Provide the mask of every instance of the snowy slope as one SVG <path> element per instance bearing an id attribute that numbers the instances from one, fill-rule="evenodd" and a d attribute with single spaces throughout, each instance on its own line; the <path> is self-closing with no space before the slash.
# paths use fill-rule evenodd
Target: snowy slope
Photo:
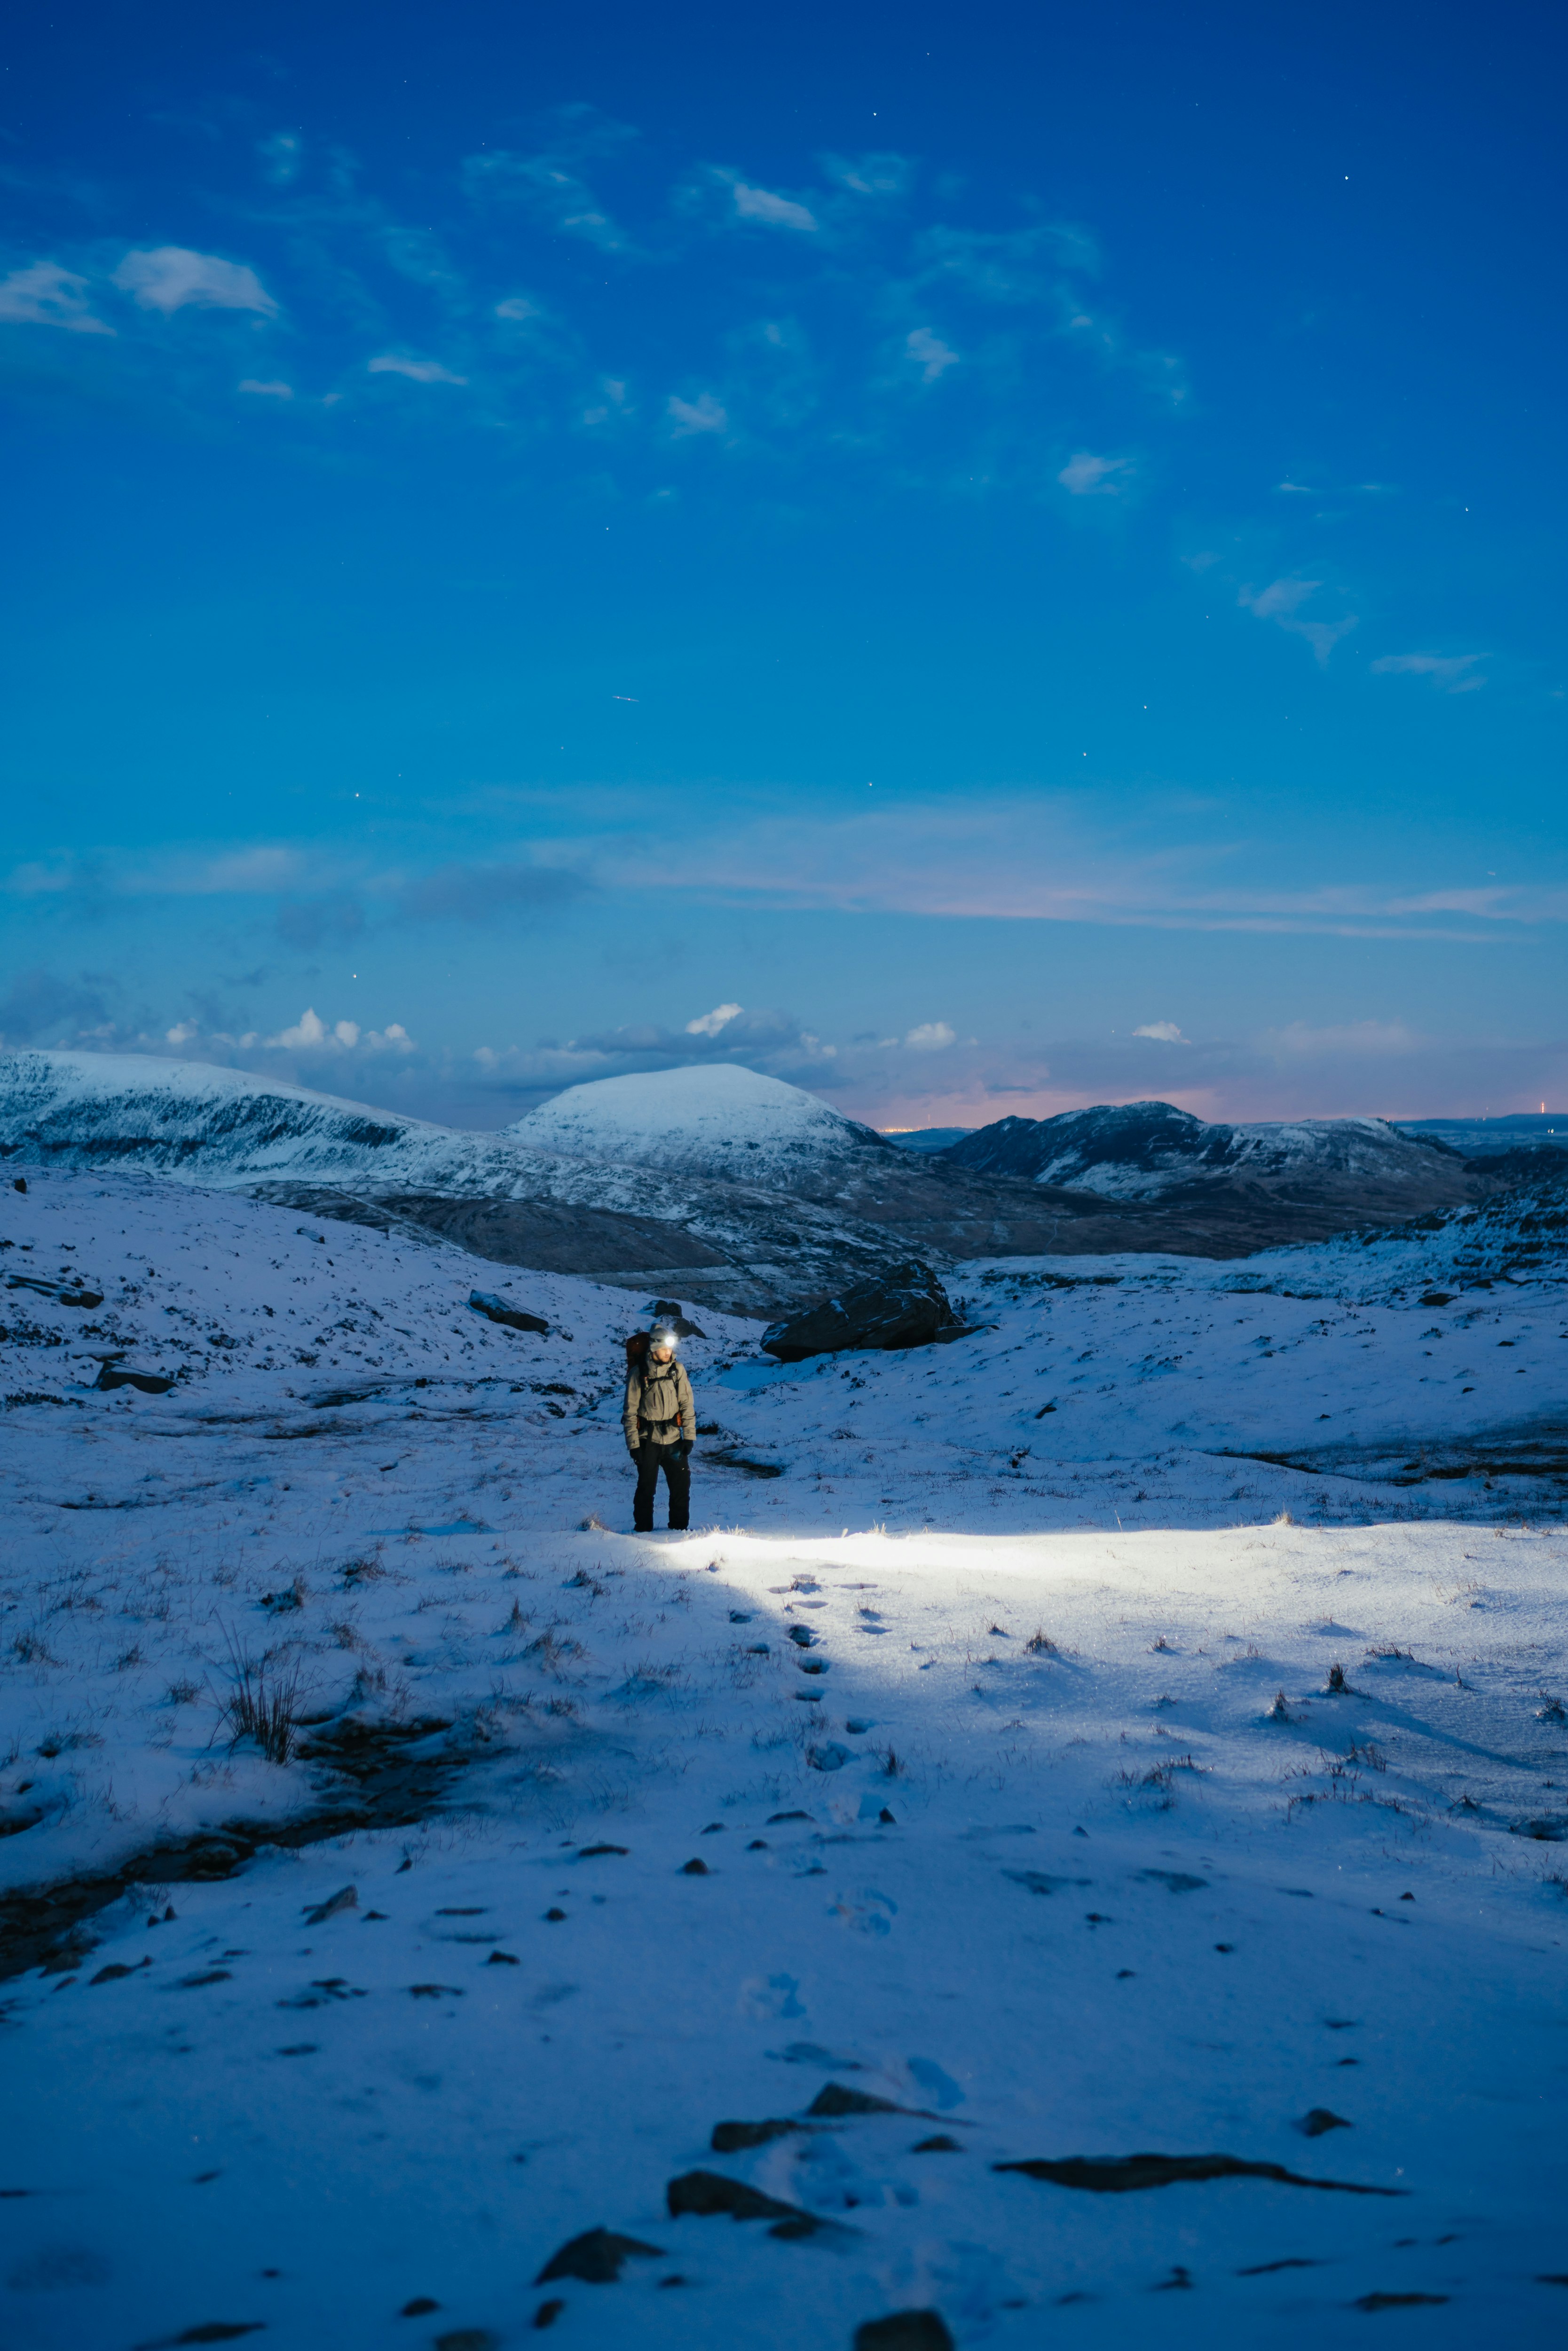
<path id="1" fill-rule="evenodd" d="M 135 1165 L 214 1186 L 279 1174 L 327 1182 L 366 1176 L 384 1166 L 405 1177 L 411 1166 L 451 1140 L 443 1128 L 241 1071 L 153 1056 L 16 1050 L 0 1055 L 0 1154 L 20 1165 Z"/>
<path id="2" fill-rule="evenodd" d="M 531 1148 L 612 1164 L 625 1163 L 785 1189 L 803 1177 L 815 1183 L 844 1167 L 887 1165 L 894 1147 L 873 1130 L 846 1117 L 810 1092 L 738 1065 L 722 1063 L 604 1080 L 572 1087 L 504 1131 Z"/>
<path id="3" fill-rule="evenodd" d="M 1561 1489 L 1541 1476 L 1412 1483 L 1287 1468 L 1209 1448 L 1312 1428 L 1326 1408 L 1371 1442 L 1393 1422 L 1471 1434 L 1563 1415 L 1560 1238 L 1526 1215 L 1216 1267 L 1148 1259 L 975 1267 L 967 1286 L 995 1328 L 946 1350 L 778 1367 L 732 1322 L 691 1347 L 701 1417 L 693 1537 L 630 1536 L 617 1392 L 626 1298 L 558 1276 L 508 1285 L 566 1332 L 504 1332 L 465 1307 L 473 1259 L 146 1178 L 53 1172 L 0 1196 L 0 1272 L 102 1290 L 100 1309 L 4 1292 L 61 1346 L 7 1339 L 3 1380 L 61 1395 L 0 1415 L 6 1545 L 0 1597 L 0 1948 L 16 1959 L 1 2082 L 0 2338 L 24 2351 L 227 2338 L 248 2327 L 307 2346 L 507 2351 L 547 2324 L 595 2351 L 850 2351 L 857 2326 L 901 2310 L 934 2310 L 959 2351 L 1139 2343 L 1314 2346 L 1377 2323 L 1443 2351 L 1556 2342 L 1564 2293 L 1560 2154 L 1568 1692 Z M 1112 2195 L 995 2167 L 1153 2151 L 1265 2170 Z M 168 1396 L 84 1391 L 38 1365 L 86 1368 L 83 1320 L 187 1375 Z M 298 1675 L 296 1752 L 272 1762 L 225 1724 L 237 1658 L 277 1688 Z M 542 2274 L 562 2246 L 600 2226 L 636 2241 L 614 2283 Z M 699 2217 L 727 2181 L 800 2217 Z"/>
<path id="4" fill-rule="evenodd" d="M 585 1347 L 599 1358 L 614 1350 L 609 1333 L 636 1327 L 627 1294 L 556 1275 L 498 1270 L 442 1243 L 312 1220 L 246 1198 L 116 1174 L 72 1176 L 48 1173 L 29 1178 L 26 1195 L 0 1191 L 0 1392 L 7 1397 L 76 1398 L 93 1386 L 106 1358 L 176 1381 L 176 1398 L 269 1401 L 355 1382 L 405 1384 L 415 1378 L 496 1380 L 571 1377 Z M 476 1287 L 547 1318 L 553 1335 L 547 1341 L 492 1322 L 467 1304 Z M 55 1284 L 101 1298 L 94 1306 L 62 1304 L 46 1293 Z M 560 1334 L 581 1321 L 587 1327 L 578 1341 Z"/>
<path id="5" fill-rule="evenodd" d="M 130 1164 L 213 1186 L 276 1179 L 499 1195 L 547 1181 L 581 1185 L 581 1169 L 557 1167 L 561 1156 L 608 1171 L 630 1165 L 779 1190 L 850 1165 L 894 1162 L 893 1145 L 806 1092 L 738 1066 L 725 1064 L 598 1081 L 575 1087 L 498 1134 L 468 1134 L 230 1070 L 152 1056 L 31 1051 L 0 1054 L 0 1153 L 20 1165 L 85 1166 Z"/>
<path id="6" fill-rule="evenodd" d="M 1155 1199 L 1194 1184 L 1243 1183 L 1289 1186 L 1314 1197 L 1354 1196 L 1373 1206 L 1404 1194 L 1414 1215 L 1477 1196 L 1459 1155 L 1434 1139 L 1400 1131 L 1378 1119 L 1315 1120 L 1238 1125 L 1206 1123 L 1165 1102 L 1150 1102 L 1066 1113 L 1042 1121 L 1010 1118 L 977 1131 L 944 1155 L 953 1165 L 1094 1192 L 1114 1199 Z"/>
<path id="7" fill-rule="evenodd" d="M 721 1309 L 735 1298 L 770 1312 L 819 1294 L 847 1269 L 866 1270 L 907 1253 L 907 1242 L 798 1194 L 803 1186 L 831 1202 L 842 1163 L 824 1157 L 814 1186 L 806 1167 L 813 1112 L 831 1152 L 841 1128 L 856 1152 L 862 1131 L 790 1087 L 777 1090 L 804 1110 L 776 1155 L 744 1153 L 748 1175 L 768 1163 L 769 1180 L 747 1184 L 639 1165 L 628 1153 L 597 1160 L 530 1146 L 515 1134 L 464 1134 L 225 1070 L 152 1057 L 32 1052 L 0 1055 L 0 1166 L 138 1169 L 193 1186 L 235 1191 L 262 1187 L 318 1215 L 331 1214 L 330 1191 L 399 1207 L 406 1220 L 451 1226 L 450 1201 L 549 1203 L 558 1211 L 583 1211 L 577 1261 L 623 1273 L 633 1282 L 695 1261 L 708 1272 L 699 1292 Z M 558 1264 L 574 1258 L 572 1216 L 518 1217 L 470 1219 L 457 1237 L 500 1261 Z M 872 1136 L 870 1146 L 893 1162 L 897 1156 Z M 678 1228 L 668 1242 L 659 1238 L 658 1226 Z"/>

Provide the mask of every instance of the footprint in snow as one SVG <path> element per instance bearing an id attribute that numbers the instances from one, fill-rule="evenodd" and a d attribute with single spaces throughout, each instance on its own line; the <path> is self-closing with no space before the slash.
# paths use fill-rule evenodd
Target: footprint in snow
<path id="1" fill-rule="evenodd" d="M 887 1937 L 898 1908 L 896 1902 L 875 1889 L 863 1888 L 857 1892 L 842 1894 L 830 1908 L 830 1915 L 837 1917 L 852 1931 L 875 1937 Z"/>

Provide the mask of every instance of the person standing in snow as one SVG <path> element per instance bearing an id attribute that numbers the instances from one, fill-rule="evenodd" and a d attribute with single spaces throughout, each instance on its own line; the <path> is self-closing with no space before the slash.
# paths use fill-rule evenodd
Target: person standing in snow
<path id="1" fill-rule="evenodd" d="M 623 1432 L 638 1473 L 634 1499 L 634 1531 L 652 1531 L 659 1471 L 663 1468 L 668 1492 L 670 1530 L 685 1531 L 689 1524 L 690 1457 L 695 1434 L 695 1401 L 689 1377 L 677 1354 L 678 1332 L 673 1322 L 661 1319 L 649 1332 L 628 1341 L 628 1374 L 623 1411 Z"/>

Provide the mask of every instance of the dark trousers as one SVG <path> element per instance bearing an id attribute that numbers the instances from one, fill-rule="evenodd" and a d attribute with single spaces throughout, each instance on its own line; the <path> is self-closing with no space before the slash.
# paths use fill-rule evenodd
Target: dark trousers
<path id="1" fill-rule="evenodd" d="M 636 1457 L 638 1475 L 634 1499 L 634 1531 L 652 1531 L 659 1470 L 663 1468 L 668 1490 L 670 1530 L 684 1531 L 688 1527 L 690 1479 L 689 1464 L 677 1444 L 664 1446 L 644 1439 Z"/>

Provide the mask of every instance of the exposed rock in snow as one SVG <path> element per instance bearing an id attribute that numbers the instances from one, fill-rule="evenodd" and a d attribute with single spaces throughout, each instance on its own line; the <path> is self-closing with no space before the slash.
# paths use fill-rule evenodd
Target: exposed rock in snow
<path id="1" fill-rule="evenodd" d="M 862 1349 L 897 1350 L 946 1342 L 963 1335 L 967 1327 L 953 1310 L 945 1289 L 927 1266 L 912 1261 L 829 1298 L 804 1314 L 769 1326 L 762 1337 L 763 1349 L 781 1362 L 791 1363 L 820 1354 Z"/>
<path id="2" fill-rule="evenodd" d="M 470 1295 L 468 1303 L 471 1310 L 481 1312 L 490 1321 L 518 1331 L 549 1335 L 550 1326 L 546 1320 L 509 1301 L 492 1293 L 476 1290 Z"/>

